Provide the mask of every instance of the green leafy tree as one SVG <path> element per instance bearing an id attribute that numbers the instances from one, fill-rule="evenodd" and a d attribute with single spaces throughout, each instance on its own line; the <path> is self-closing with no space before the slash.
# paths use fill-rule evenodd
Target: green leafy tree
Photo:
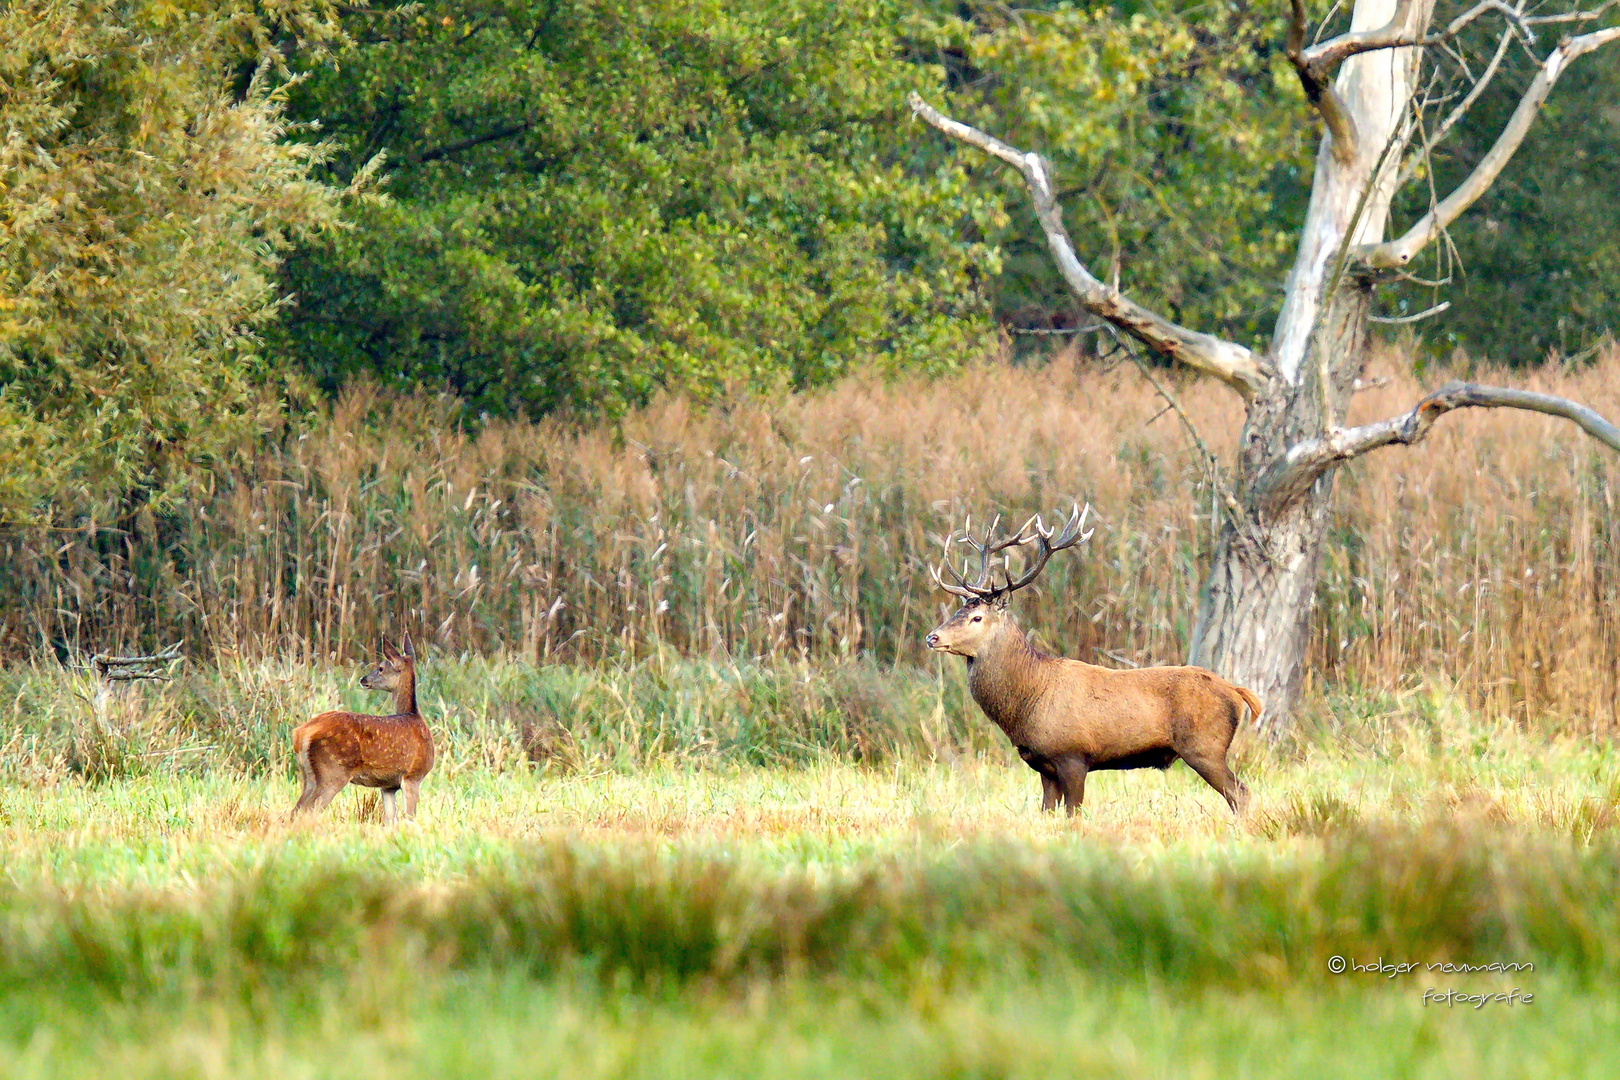
<path id="1" fill-rule="evenodd" d="M 0 8 L 0 521 L 47 518 L 69 506 L 99 508 L 111 501 L 163 502 L 181 490 L 196 466 L 258 418 L 262 407 L 249 379 L 255 364 L 253 331 L 277 310 L 274 267 L 285 243 L 337 224 L 337 192 L 308 176 L 322 151 L 288 140 L 281 95 L 270 88 L 270 68 L 285 43 L 319 44 L 337 29 L 319 6 L 284 5 L 274 20 L 246 6 L 211 3 L 27 0 Z"/>
<path id="2" fill-rule="evenodd" d="M 945 367 L 972 351 L 988 329 L 979 285 L 996 267 L 993 251 L 958 237 L 992 228 L 1000 211 L 996 199 L 973 195 L 948 155 L 912 146 L 896 124 L 905 90 L 940 73 L 904 60 L 899 2 L 684 0 L 456 0 L 354 14 L 346 21 L 355 43 L 295 91 L 295 108 L 344 147 L 331 166 L 343 181 L 380 151 L 387 155 L 389 202 L 362 209 L 356 230 L 303 245 L 285 264 L 286 283 L 298 300 L 277 332 L 277 344 L 329 389 L 364 371 L 406 384 L 447 386 L 481 410 L 537 414 L 562 409 L 614 413 L 666 386 L 711 396 L 732 388 L 807 387 L 857 368 Z"/>

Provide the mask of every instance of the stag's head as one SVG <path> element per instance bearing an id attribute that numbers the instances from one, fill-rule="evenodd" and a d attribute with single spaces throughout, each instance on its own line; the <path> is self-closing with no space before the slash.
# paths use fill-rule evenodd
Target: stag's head
<path id="1" fill-rule="evenodd" d="M 407 631 L 398 650 L 386 640 L 382 645 L 382 658 L 374 669 L 360 679 L 362 688 L 392 692 L 398 689 L 402 675 L 408 671 L 414 671 L 415 654 L 411 639 Z"/>
<path id="2" fill-rule="evenodd" d="M 1054 552 L 1088 541 L 1092 532 L 1083 528 L 1091 510 L 1088 503 L 1082 510 L 1078 505 L 1061 528 L 1046 526 L 1038 513 L 1016 532 L 1005 536 L 998 536 L 999 517 L 977 538 L 968 526 L 960 537 L 947 537 L 945 562 L 932 572 L 937 585 L 965 601 L 957 611 L 927 635 L 925 641 L 931 649 L 973 658 L 1012 622 L 1006 610 L 1009 595 L 1034 581 Z M 972 571 L 966 564 L 959 572 L 950 559 L 951 544 L 964 543 L 977 554 L 977 569 Z M 1030 549 L 1023 572 L 1014 579 L 1001 553 L 1013 548 Z M 1002 579 L 1000 585 L 994 580 L 999 569 Z"/>

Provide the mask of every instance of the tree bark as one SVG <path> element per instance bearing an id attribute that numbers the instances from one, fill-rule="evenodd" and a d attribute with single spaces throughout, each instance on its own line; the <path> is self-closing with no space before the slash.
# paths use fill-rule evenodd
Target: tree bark
<path id="1" fill-rule="evenodd" d="M 1200 597 L 1199 612 L 1189 645 L 1188 663 L 1219 671 L 1225 678 L 1254 692 L 1265 706 L 1258 727 L 1272 737 L 1286 729 L 1302 688 L 1314 596 L 1321 563 L 1332 473 L 1319 480 L 1310 498 L 1294 506 L 1289 513 L 1244 537 L 1229 522 L 1220 537 L 1209 576 Z"/>
<path id="2" fill-rule="evenodd" d="M 1294 384 L 1277 375 L 1265 392 L 1251 402 L 1237 463 L 1236 492 L 1240 512 L 1229 514 L 1222 528 L 1189 643 L 1189 663 L 1209 668 L 1257 694 L 1265 706 L 1260 728 L 1274 735 L 1287 728 L 1302 687 L 1312 614 L 1331 504 L 1334 469 L 1325 469 L 1308 485 L 1280 499 L 1263 483 L 1274 463 L 1306 439 L 1319 435 L 1343 411 L 1355 379 L 1362 374 L 1368 349 L 1371 285 L 1364 279 L 1345 274 L 1323 309 Z"/>
<path id="3" fill-rule="evenodd" d="M 1289 726 L 1303 683 L 1306 653 L 1332 491 L 1333 468 L 1287 499 L 1272 498 L 1260 480 L 1294 445 L 1321 436 L 1341 423 L 1353 382 L 1365 369 L 1372 283 L 1347 261 L 1347 247 L 1382 240 L 1409 125 L 1408 104 L 1418 71 L 1418 50 L 1396 48 L 1347 56 L 1317 105 L 1328 129 L 1318 153 L 1311 198 L 1268 358 L 1275 373 L 1268 387 L 1251 399 L 1236 468 L 1236 489 L 1241 511 L 1224 523 L 1189 645 L 1189 663 L 1207 667 L 1258 694 L 1265 707 L 1261 727 L 1274 735 Z M 1415 36 L 1428 24 L 1434 0 L 1357 0 L 1348 39 Z M 1307 90 L 1326 73 L 1291 41 Z"/>

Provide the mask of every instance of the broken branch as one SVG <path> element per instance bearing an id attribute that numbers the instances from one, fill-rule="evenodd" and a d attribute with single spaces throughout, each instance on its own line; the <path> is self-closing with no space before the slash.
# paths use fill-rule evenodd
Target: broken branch
<path id="1" fill-rule="evenodd" d="M 1620 429 L 1589 407 L 1559 396 L 1517 389 L 1494 387 L 1453 381 L 1420 401 L 1410 412 L 1354 428 L 1332 430 L 1323 435 L 1298 442 L 1264 472 L 1254 486 L 1257 499 L 1274 512 L 1301 498 L 1316 480 L 1334 466 L 1382 447 L 1395 444 L 1411 445 L 1421 441 L 1439 417 L 1457 409 L 1473 407 L 1510 408 L 1537 412 L 1570 420 L 1610 449 L 1620 452 Z"/>
<path id="2" fill-rule="evenodd" d="M 1620 38 L 1619 26 L 1564 40 L 1550 52 L 1496 142 L 1462 183 L 1399 238 L 1375 245 L 1365 245 L 1356 252 L 1362 262 L 1376 270 L 1404 266 L 1447 228 L 1474 202 L 1490 188 L 1525 138 L 1537 114 L 1569 62 L 1582 55 Z"/>
<path id="3" fill-rule="evenodd" d="M 945 116 L 913 92 L 907 102 L 917 116 L 943 133 L 983 151 L 1017 168 L 1025 178 L 1050 249 L 1066 284 L 1087 310 L 1117 327 L 1158 352 L 1218 378 L 1248 401 L 1266 384 L 1268 374 L 1250 350 L 1241 345 L 1182 327 L 1139 305 L 1094 277 L 1080 261 L 1062 219 L 1062 210 L 1055 197 L 1048 162 L 1035 152 L 1025 153 L 973 127 Z"/>

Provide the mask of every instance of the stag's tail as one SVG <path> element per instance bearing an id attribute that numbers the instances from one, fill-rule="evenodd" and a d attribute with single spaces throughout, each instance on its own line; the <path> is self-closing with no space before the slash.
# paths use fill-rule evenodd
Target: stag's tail
<path id="1" fill-rule="evenodd" d="M 1262 711 L 1261 702 L 1252 692 L 1245 688 L 1234 684 L 1232 688 L 1247 706 L 1251 714 L 1251 720 L 1257 721 Z"/>

